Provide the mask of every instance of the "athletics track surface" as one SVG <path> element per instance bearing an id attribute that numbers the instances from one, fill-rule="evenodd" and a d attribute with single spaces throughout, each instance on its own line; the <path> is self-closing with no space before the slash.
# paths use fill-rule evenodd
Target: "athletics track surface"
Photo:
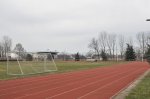
<path id="1" fill-rule="evenodd" d="M 137 62 L 130 62 L 132 63 L 115 65 L 110 67 L 103 67 L 89 70 L 85 70 L 73 72 L 58 74 L 46 75 L 48 76 L 33 77 L 18 79 L 14 80 L 0 81 L 0 99 L 108 99 L 110 98 L 119 91 L 130 83 L 137 78 L 147 70 L 149 69 L 149 67 L 147 63 Z"/>

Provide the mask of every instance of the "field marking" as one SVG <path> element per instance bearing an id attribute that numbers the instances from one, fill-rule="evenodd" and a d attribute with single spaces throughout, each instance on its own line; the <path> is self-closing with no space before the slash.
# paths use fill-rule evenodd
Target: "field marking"
<path id="1" fill-rule="evenodd" d="M 28 77 L 25 77 L 19 78 L 23 80 L 28 79 L 28 80 L 31 79 L 32 79 L 33 80 L 28 82 L 31 83 L 29 82 L 35 81 L 35 82 L 40 80 L 34 79 L 34 80 L 31 78 L 35 78 L 36 77 L 41 80 L 45 79 L 50 77 L 57 76 L 61 74 L 65 76 L 77 73 L 81 73 L 83 70 L 79 70 L 77 71 L 72 71 L 68 72 L 58 73 L 49 75 L 45 75 L 41 76 L 43 75 L 39 76 L 33 76 L 26 78 Z M 112 64 L 114 65 L 107 67 L 109 66 L 104 67 L 106 66 L 94 68 L 89 69 L 85 69 L 84 71 L 86 72 L 93 71 L 101 69 L 103 69 L 115 67 L 120 67 L 122 65 L 126 65 L 131 63 L 121 63 L 117 64 Z M 6 78 L 6 80 L 13 80 L 12 83 L 15 82 L 16 84 L 15 80 L 19 80 L 15 77 L 13 77 L 17 79 L 15 79 L 7 78 L 9 79 Z M 20 81 L 19 84 L 21 84 Z M 25 82 L 25 83 L 29 83 L 27 82 Z M 5 80 L 5 79 L 1 79 L 4 80 Z M 5 84 L 7 83 L 6 81 Z M 1 85 L 1 81 L 0 83 Z M 42 78 L 43 79 L 41 79 L 41 78 Z M 23 83 L 24 83 L 24 82 L 23 82 Z"/>
<path id="2" fill-rule="evenodd" d="M 69 75 L 69 77 L 73 76 L 75 73 L 70 73 L 73 74 L 73 75 Z M 53 78 L 55 79 L 53 80 L 56 80 L 58 76 Z M 90 73 L 94 72 L 92 71 L 94 70 L 91 71 L 90 69 Z M 95 70 L 93 71 L 99 70 L 99 68 Z M 68 75 L 67 76 L 65 75 L 63 76 L 67 77 Z M 39 79 L 35 79 L 33 80 L 37 80 Z M 119 66 L 118 65 L 118 67 L 119 67 Z M 122 66 L 121 65 L 121 67 L 122 67 Z M 88 71 L 89 73 L 89 70 Z M 80 73 L 80 72 L 79 71 L 79 73 Z M 85 74 L 85 73 L 84 72 L 84 74 Z M 79 76 L 79 75 L 78 74 L 78 76 Z M 53 76 L 52 75 L 52 77 L 53 77 Z M 43 78 L 39 77 L 42 78 L 40 80 Z M 46 78 L 47 78 L 47 77 L 46 76 Z M 29 78 L 29 80 L 30 80 L 30 79 Z M 26 81 L 26 80 L 25 79 L 25 81 Z"/>
<path id="3" fill-rule="evenodd" d="M 27 97 L 27 96 L 36 95 L 36 94 L 40 94 L 48 91 L 51 91 L 51 90 L 57 89 L 74 84 L 74 83 L 78 83 L 79 81 L 76 81 L 76 82 L 70 82 L 69 84 L 63 86 L 57 87 L 51 89 L 47 89 L 48 90 L 40 91 L 35 93 L 32 93 L 32 94 L 28 94 L 24 96 L 19 97 L 15 99 L 23 98 L 23 97 Z M 110 74 L 106 74 L 105 77 L 106 75 L 109 75 L 117 72 L 115 71 L 113 73 L 110 73 Z M 94 78 L 98 78 L 99 76 L 96 77 Z M 91 78 L 89 78 L 89 81 Z M 85 81 L 85 80 L 82 80 L 82 81 Z M 117 71 L 118 72 L 118 71 Z M 86 79 L 87 80 L 87 79 Z M 102 79 L 101 79 L 102 80 Z"/>
<path id="4" fill-rule="evenodd" d="M 88 76 L 86 76 L 86 75 L 79 79 L 86 78 L 85 77 L 87 78 L 89 76 L 91 77 L 91 73 L 93 73 L 93 70 L 92 72 L 91 70 L 90 75 L 88 71 L 88 73 L 84 73 L 84 74 L 89 74 Z M 96 76 L 94 75 L 99 74 L 98 70 L 96 73 L 92 75 L 92 76 Z M 112 74 L 116 72 L 116 69 L 115 71 L 110 73 L 111 74 L 106 74 L 108 75 Z M 16 87 L 7 88 L 10 89 L 15 88 L 20 86 L 16 86 Z M 39 88 L 39 85 L 38 87 L 30 88 L 31 89 Z M 108 71 L 111 71 L 112 69 L 113 68 L 109 68 Z M 72 76 L 76 76 L 77 75 L 73 75 L 69 78 L 72 78 Z M 94 78 L 98 78 L 100 76 L 97 76 Z M 0 91 L 5 90 L 7 89 L 3 89 Z M 13 91 L 13 92 L 10 93 L 17 93 Z M 119 71 L 121 68 L 118 68 Z M 80 76 L 81 74 L 77 76 L 81 77 Z M 0 95 L 1 96 L 6 94 L 4 94 Z M 102 72 L 100 73 L 104 73 L 106 72 Z M 27 85 L 31 85 L 33 84 L 29 84 Z M 49 85 L 45 85 L 43 86 L 47 86 Z M 77 78 L 76 80 L 79 80 Z M 65 81 L 64 81 L 62 82 L 67 82 Z M 22 87 L 24 86 L 23 84 Z M 113 69 L 115 69 L 114 67 Z M 69 82 L 70 81 L 71 81 L 70 79 Z M 59 83 L 61 83 L 60 81 Z M 68 78 L 68 77 L 67 76 L 67 78 Z M 90 78 L 89 77 L 89 79 L 90 79 Z M 59 78 L 59 80 L 60 80 L 60 79 Z M 74 79 L 73 78 L 73 80 L 74 80 Z M 88 79 L 86 79 L 86 80 L 87 80 Z M 83 79 L 83 81 L 84 81 L 84 80 Z M 79 81 L 76 81 L 77 82 Z M 48 83 L 49 83 L 49 82 L 48 81 Z M 72 82 L 70 82 L 70 83 L 71 83 Z M 26 86 L 26 85 L 25 84 L 25 86 Z M 28 89 L 27 88 L 27 90 L 28 90 Z M 8 93 L 7 92 L 7 94 L 8 94 Z M 67 81 L 68 81 L 68 80 L 67 80 Z"/>
<path id="5" fill-rule="evenodd" d="M 49 79 L 49 78 L 54 79 L 58 77 L 54 77 L 54 76 L 60 76 L 56 74 L 56 75 L 53 75 L 53 74 L 52 75 L 45 75 L 42 77 L 42 76 L 40 76 L 38 77 L 36 76 L 36 77 L 30 77 L 30 78 L 21 78 L 21 79 L 9 79 L 9 80 L 13 80 L 12 83 L 15 82 L 15 84 L 24 84 L 24 83 L 31 83 L 31 82 L 35 82 L 38 81 L 39 82 L 39 80 L 45 80 L 45 79 Z M 73 76 L 71 75 L 72 73 L 63 73 L 63 76 L 66 76 L 66 77 L 69 75 L 69 76 Z M 30 81 L 26 81 L 27 82 L 21 81 L 21 82 L 16 83 L 16 80 L 30 80 Z M 5 83 L 6 85 L 7 81 L 6 82 L 2 82 Z M 35 78 L 34 80 L 32 78 Z M 32 81 L 30 79 L 32 79 Z M 8 83 L 10 83 L 9 81 Z M 13 84 L 10 84 L 13 85 Z M 37 77 L 37 78 L 36 78 Z M 52 78 L 51 77 L 52 77 Z M 38 79 L 38 80 L 37 80 Z M 1 83 L 0 83 L 1 84 Z"/>
<path id="6" fill-rule="evenodd" d="M 9 88 L 6 88 L 0 89 L 0 91 L 3 91 L 9 89 L 20 87 L 20 85 L 15 86 L 17 85 L 14 86 L 16 87 L 12 86 L 14 87 L 10 87 L 6 86 Z M 29 82 L 24 82 L 24 83 L 29 85 L 22 85 L 22 82 L 21 84 L 22 88 L 24 86 L 33 85 L 34 84 L 34 80 L 33 83 L 31 80 L 29 84 L 28 83 Z M 55 81 L 59 80 L 61 79 L 59 79 L 55 77 L 53 80 L 50 79 L 45 81 L 44 80 L 45 83 L 49 83 L 49 80 L 51 81 Z M 77 76 L 81 77 L 80 76 L 84 74 L 84 75 L 89 74 L 90 76 L 89 72 L 83 72 L 85 73 L 80 73 L 80 75 L 77 75 Z M 72 76 L 76 76 L 76 75 L 77 74 L 73 75 L 69 75 L 69 79 L 70 78 L 74 77 Z M 68 76 L 64 75 L 65 77 L 66 78 L 61 77 L 62 79 L 62 80 L 68 78 Z M 90 73 L 96 72 L 94 71 L 90 71 Z M 96 74 L 98 74 L 96 73 L 94 74 L 92 75 L 94 76 Z M 42 83 L 43 83 L 43 82 L 39 82 L 39 84 Z M 105 72 L 100 72 L 103 73 Z M 39 79 L 42 80 L 44 79 Z M 60 78 L 60 76 L 58 77 Z M 32 83 L 31 84 L 31 82 L 32 82 Z M 20 84 L 20 83 L 19 82 L 19 84 Z M 37 83 L 36 82 L 36 84 L 37 84 Z"/>
<path id="7" fill-rule="evenodd" d="M 142 71 L 140 70 L 142 69 L 136 71 L 136 72 L 132 72 L 132 73 L 128 75 L 123 77 L 111 82 L 112 83 L 109 83 L 104 86 L 97 88 L 97 89 L 90 92 L 82 96 L 81 96 L 78 98 L 76 99 L 82 99 L 82 98 L 87 96 L 93 93 L 106 87 L 113 84 L 114 83 L 115 83 L 122 79 L 127 78 L 127 77 L 132 75 L 138 72 L 137 71 L 139 72 L 140 71 Z M 143 70 L 144 70 L 144 69 L 143 68 Z"/>
<path id="8" fill-rule="evenodd" d="M 22 80 L 20 79 L 25 80 L 26 80 L 29 79 L 27 80 L 32 79 L 32 81 L 22 82 L 21 84 L 25 83 L 29 83 L 35 81 L 35 82 L 40 80 L 34 79 L 33 81 L 33 78 L 37 78 L 41 80 L 45 79 L 49 79 L 47 78 L 52 77 L 57 75 L 59 74 L 54 74 L 56 75 L 52 74 L 50 75 L 45 75 L 41 76 L 43 75 L 37 76 L 33 76 L 26 78 L 28 77 L 23 78 L 23 77 L 19 79 L 13 79 L 9 78 L 8 80 L 12 80 L 12 83 L 15 82 L 16 85 L 16 80 Z M 68 75 L 73 73 L 71 72 L 67 72 L 65 73 L 61 73 L 64 75 Z M 7 82 L 8 81 L 5 82 L 4 81 L 5 85 Z M 1 81 L 0 83 L 1 85 Z M 10 82 L 8 82 L 8 83 L 9 83 Z M 20 85 L 20 82 L 19 83 Z M 12 84 L 12 85 L 13 85 L 14 84 Z"/>
<path id="9" fill-rule="evenodd" d="M 130 83 L 126 86 L 113 95 L 110 99 L 123 99 L 130 93 L 132 89 L 136 87 L 137 84 L 141 82 L 144 77 L 149 73 L 150 73 L 150 69 L 147 70 L 147 71 L 142 74 L 132 82 Z"/>
<path id="10" fill-rule="evenodd" d="M 28 94 L 24 96 L 18 97 L 17 99 L 29 96 L 34 95 L 40 94 L 48 91 L 51 91 L 53 89 L 47 89 L 47 90 L 36 92 L 37 93 Z M 74 83 L 71 83 L 69 84 L 55 88 L 56 89 L 57 89 L 70 85 Z M 114 72 L 106 75 L 110 75 L 111 74 L 111 75 L 115 72 L 115 74 L 119 72 L 117 71 L 118 72 L 114 71 Z M 119 70 L 123 68 L 118 68 Z M 102 79 L 98 81 L 104 80 Z M 80 81 L 75 82 L 78 83 Z M 120 75 L 122 72 L 120 73 L 119 71 Z M 115 69 L 114 67 L 113 69 Z M 99 72 L 98 70 L 97 72 Z M 107 79 L 106 77 L 105 79 Z M 134 71 L 134 68 L 133 69 Z M 90 77 L 90 79 L 91 79 L 91 78 Z"/>
<path id="11" fill-rule="evenodd" d="M 87 78 L 88 76 L 84 76 L 81 78 L 80 79 L 82 79 L 82 80 L 80 80 L 80 81 L 84 81 L 92 78 Z M 22 91 L 31 90 L 32 89 L 40 88 L 41 86 L 39 87 L 39 86 L 33 88 L 29 88 Z M 94 78 L 98 78 L 99 76 L 95 76 L 96 74 L 98 74 L 98 73 L 95 73 L 95 74 L 94 73 L 92 77 L 94 76 Z M 16 93 L 21 91 L 13 91 L 13 92 L 11 92 L 11 93 Z M 58 84 L 60 83 L 61 84 L 63 82 L 64 84 L 66 81 L 58 82 Z M 76 83 L 79 82 L 79 81 L 76 81 L 72 83 L 72 82 L 69 82 L 70 83 L 73 84 L 73 83 Z M 51 91 L 53 89 L 59 88 L 59 87 L 54 87 L 54 88 L 50 89 Z M 2 96 L 2 95 L 7 95 L 7 94 L 10 94 L 10 93 L 2 94 L 0 96 Z M 109 75 L 112 74 L 117 71 L 112 72 L 112 73 L 106 75 Z M 0 91 L 7 90 L 7 89 L 2 89 L 2 90 L 0 90 Z M 16 87 L 8 88 L 8 89 L 16 88 Z M 73 78 L 72 80 L 67 80 L 67 81 L 71 81 L 74 80 Z M 44 85 L 42 87 L 44 87 L 44 86 L 49 86 L 49 85 Z M 65 84 L 64 86 L 60 86 L 60 87 L 63 87 L 66 86 Z M 46 84 L 49 83 L 48 80 Z M 75 79 L 75 80 L 79 80 L 79 79 Z M 32 85 L 32 84 L 28 84 L 28 85 Z M 86 77 L 86 79 L 83 79 L 84 78 Z M 67 84 L 67 85 L 70 85 L 70 84 Z M 103 72 L 104 74 L 105 72 Z M 57 84 L 56 82 L 55 84 Z M 91 76 L 91 75 L 88 75 Z M 19 87 L 19 86 L 16 86 Z M 72 78 L 72 77 L 71 77 Z M 60 79 L 59 80 L 60 80 Z M 65 80 L 66 80 L 66 79 Z"/>
<path id="12" fill-rule="evenodd" d="M 38 80 L 37 79 L 31 80 L 29 79 L 30 81 L 25 81 L 22 83 L 22 82 L 19 82 L 17 83 L 15 82 L 15 84 L 10 84 L 13 85 L 13 87 L 9 87 L 9 88 L 3 88 L 3 89 L 1 89 L 0 91 L 2 90 L 11 89 L 11 88 L 15 88 L 21 85 L 20 84 L 28 84 L 28 85 L 33 85 L 33 84 L 31 84 L 31 82 L 33 83 L 33 82 L 36 82 L 37 81 L 39 82 L 39 81 L 43 81 L 44 79 L 49 79 L 51 76 L 50 77 L 48 76 L 48 77 L 44 77 L 43 79 L 42 77 L 38 78 Z M 83 75 L 83 74 L 89 74 L 89 71 L 91 74 L 92 72 L 98 71 L 99 69 L 102 70 L 102 68 L 92 69 L 92 70 L 87 70 L 85 72 L 77 71 L 77 72 L 71 72 L 71 73 L 69 73 L 69 75 L 68 75 L 68 73 L 67 74 L 65 73 L 62 75 L 61 76 L 63 76 L 68 78 L 67 76 L 69 76 L 70 79 L 72 76 L 76 75 L 77 73 L 81 75 Z M 56 75 L 57 77 L 55 77 L 55 75 L 52 76 L 53 79 L 53 81 L 56 81 L 56 79 L 60 78 L 60 75 L 59 74 L 58 75 Z M 107 68 L 105 67 L 105 68 L 103 68 L 103 69 L 109 69 L 110 70 L 110 69 L 114 69 L 114 67 Z M 116 66 L 118 66 L 120 69 L 122 66 L 118 65 L 115 66 L 116 69 Z M 22 86 L 26 86 L 26 85 L 22 85 Z M 6 84 L 5 85 L 6 87 L 8 87 L 8 86 L 6 86 Z M 18 79 L 15 79 L 15 81 Z M 64 80 L 65 78 L 63 78 Z M 29 82 L 30 84 L 28 84 Z M 18 83 L 19 85 L 17 85 Z M 14 86 L 15 85 L 15 87 Z M 72 74 L 72 75 L 71 75 Z M 78 75 L 79 76 L 79 75 Z M 62 77 L 61 78 L 62 78 Z M 28 79 L 27 79 L 28 80 Z M 60 80 L 60 79 L 59 79 Z M 47 81 L 46 81 L 47 82 Z M 4 82 L 3 82 L 4 83 Z M 16 86 L 17 85 L 17 86 Z"/>
<path id="13" fill-rule="evenodd" d="M 68 76 L 68 75 L 70 76 L 70 75 L 72 76 L 72 74 L 76 74 L 76 73 L 79 73 L 83 71 L 72 71 L 72 72 L 65 72 L 65 73 L 51 74 L 51 75 L 44 75 L 44 76 L 41 75 L 41 76 L 33 76 L 29 78 L 21 78 L 22 80 L 29 80 L 29 79 L 32 79 L 32 81 L 30 80 L 30 81 L 26 81 L 26 82 L 18 82 L 19 84 L 29 83 L 35 81 L 36 82 L 36 81 L 39 81 L 39 78 L 40 80 L 49 79 L 50 77 L 57 78 L 56 76 L 59 76 L 60 74 L 62 74 L 61 76 L 63 75 L 63 76 Z M 84 70 L 85 72 L 93 71 L 94 72 L 96 69 L 100 69 L 100 68 L 93 68 L 93 69 Z M 12 79 L 11 78 L 7 80 L 12 80 L 12 83 L 15 82 L 16 85 L 16 80 L 18 80 L 18 79 Z M 35 78 L 34 80 L 32 78 Z M 6 84 L 7 82 L 4 82 Z M 105 67 L 102 67 L 105 68 Z M 36 77 L 38 77 L 36 78 Z M 37 79 L 38 78 L 38 80 Z M 1 82 L 0 83 L 1 84 Z M 111 67 L 110 68 L 111 68 Z M 9 82 L 8 82 L 9 83 Z M 13 85 L 13 84 L 12 85 Z"/>
<path id="14" fill-rule="evenodd" d="M 75 90 L 80 89 L 87 86 L 97 83 L 104 80 L 112 78 L 116 76 L 120 76 L 119 74 L 123 74 L 128 73 L 126 72 L 130 72 L 128 71 L 123 73 L 121 72 L 123 71 L 120 71 L 121 73 L 118 74 L 118 72 L 115 76 L 108 77 L 101 80 L 95 81 L 91 83 L 86 84 L 80 87 L 79 87 L 66 91 L 59 94 L 53 95 L 55 96 L 48 97 L 45 99 L 50 99 L 63 94 L 70 92 Z M 130 71 L 131 72 L 131 69 Z"/>

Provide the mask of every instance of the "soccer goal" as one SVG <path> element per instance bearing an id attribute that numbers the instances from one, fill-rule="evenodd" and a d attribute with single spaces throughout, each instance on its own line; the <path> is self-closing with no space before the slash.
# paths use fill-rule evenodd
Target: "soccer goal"
<path id="1" fill-rule="evenodd" d="M 31 53 L 15 52 L 11 52 L 7 54 L 7 74 L 10 75 L 25 75 L 32 74 L 43 73 L 48 72 L 57 71 L 57 67 L 55 63 L 54 59 L 51 53 L 49 52 L 41 52 Z"/>

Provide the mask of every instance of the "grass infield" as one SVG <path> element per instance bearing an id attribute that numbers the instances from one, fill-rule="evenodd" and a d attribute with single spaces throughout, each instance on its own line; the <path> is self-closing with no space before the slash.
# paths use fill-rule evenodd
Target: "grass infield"
<path id="1" fill-rule="evenodd" d="M 130 93 L 126 98 L 127 99 L 150 99 L 150 73 L 143 79 L 142 80 Z"/>
<path id="2" fill-rule="evenodd" d="M 126 63 L 122 61 L 118 62 L 114 61 L 98 62 L 94 62 L 78 61 L 79 62 L 71 61 L 55 61 L 56 65 L 57 65 L 58 71 L 53 72 L 45 73 L 30 75 L 14 75 L 16 76 L 7 75 L 6 70 L 6 62 L 0 62 L 0 80 L 12 79 L 16 78 L 25 77 L 31 76 L 44 75 L 55 73 L 60 73 L 73 71 L 80 70 L 95 68 L 105 66 L 110 66 L 114 64 L 124 63 Z M 25 69 L 28 70 L 28 68 Z"/>

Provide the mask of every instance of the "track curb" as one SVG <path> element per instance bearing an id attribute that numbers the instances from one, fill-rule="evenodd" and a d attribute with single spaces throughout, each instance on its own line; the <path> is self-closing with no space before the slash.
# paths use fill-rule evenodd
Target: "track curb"
<path id="1" fill-rule="evenodd" d="M 144 77 L 149 73 L 150 73 L 150 69 L 149 69 L 145 72 L 132 82 L 122 89 L 111 97 L 110 99 L 125 99 L 126 96 L 130 93 L 132 89 L 136 87 L 137 84 L 141 82 Z"/>

